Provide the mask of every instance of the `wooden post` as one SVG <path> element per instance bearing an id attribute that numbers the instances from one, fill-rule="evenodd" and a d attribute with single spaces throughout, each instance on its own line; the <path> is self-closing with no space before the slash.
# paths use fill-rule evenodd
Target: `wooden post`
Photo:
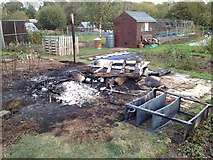
<path id="1" fill-rule="evenodd" d="M 76 59 L 75 46 L 75 39 L 74 26 L 74 16 L 75 15 L 71 14 L 71 23 L 72 33 L 73 47 L 73 53 L 74 63 L 76 63 Z"/>
<path id="2" fill-rule="evenodd" d="M 14 29 L 15 33 L 16 43 L 18 43 L 17 33 L 15 21 L 14 22 Z"/>
<path id="3" fill-rule="evenodd" d="M 1 45 L 2 49 L 5 48 L 4 34 L 3 32 L 2 25 L 2 21 L 0 21 L 0 37 L 2 40 Z"/>
<path id="4" fill-rule="evenodd" d="M 69 35 L 69 31 L 68 26 L 66 27 L 67 31 L 67 35 Z"/>
<path id="5" fill-rule="evenodd" d="M 79 53 L 79 49 L 78 40 L 78 36 L 74 38 L 76 38 L 76 53 Z"/>

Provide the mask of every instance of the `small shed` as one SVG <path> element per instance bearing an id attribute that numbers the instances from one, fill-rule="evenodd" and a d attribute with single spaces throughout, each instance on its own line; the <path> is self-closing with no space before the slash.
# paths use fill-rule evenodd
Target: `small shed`
<path id="1" fill-rule="evenodd" d="M 145 12 L 131 11 L 125 11 L 118 17 L 114 20 L 113 25 L 113 29 L 115 40 L 115 47 L 120 47 L 137 48 L 141 41 L 146 38 L 149 39 L 156 38 L 156 20 Z"/>

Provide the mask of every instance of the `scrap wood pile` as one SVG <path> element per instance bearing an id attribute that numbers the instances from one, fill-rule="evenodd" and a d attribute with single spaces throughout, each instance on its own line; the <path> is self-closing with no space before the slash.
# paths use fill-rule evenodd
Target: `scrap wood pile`
<path id="1" fill-rule="evenodd" d="M 96 56 L 94 59 L 93 63 L 88 66 L 91 67 L 91 73 L 94 78 L 104 78 L 108 80 L 109 80 L 110 78 L 111 84 L 113 80 L 115 84 L 121 85 L 129 78 L 131 79 L 138 80 L 143 76 L 147 74 L 148 67 L 147 67 L 150 62 L 144 60 L 141 54 L 138 54 L 126 52 L 117 52 L 103 56 Z"/>
<path id="2" fill-rule="evenodd" d="M 96 77 L 116 77 L 120 76 L 123 77 L 138 78 L 144 74 L 147 67 L 147 65 L 151 62 L 145 61 L 143 60 L 141 54 L 130 53 L 126 52 L 128 53 L 123 52 L 125 53 L 117 53 L 111 54 L 104 56 L 97 56 L 95 59 L 94 63 L 91 65 L 90 65 L 93 69 L 93 75 Z"/>

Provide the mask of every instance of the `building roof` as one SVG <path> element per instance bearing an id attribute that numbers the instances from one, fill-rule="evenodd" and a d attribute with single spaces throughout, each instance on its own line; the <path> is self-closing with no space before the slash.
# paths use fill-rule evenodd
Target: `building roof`
<path id="1" fill-rule="evenodd" d="M 37 31 L 38 29 L 33 23 L 27 22 L 29 23 L 25 23 L 25 26 L 28 31 Z"/>
<path id="2" fill-rule="evenodd" d="M 133 18 L 138 22 L 158 22 L 156 20 L 145 12 L 131 11 L 125 11 L 127 14 Z"/>
<path id="3" fill-rule="evenodd" d="M 29 22 L 33 23 L 37 23 L 39 21 L 36 19 L 29 19 Z"/>
<path id="4" fill-rule="evenodd" d="M 95 25 L 91 25 L 90 22 L 81 22 L 81 25 L 85 28 L 96 28 Z"/>

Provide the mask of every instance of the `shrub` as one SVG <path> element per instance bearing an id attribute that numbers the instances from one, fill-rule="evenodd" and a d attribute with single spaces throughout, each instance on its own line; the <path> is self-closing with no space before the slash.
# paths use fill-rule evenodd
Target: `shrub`
<path id="1" fill-rule="evenodd" d="M 207 120 L 202 122 L 199 126 L 190 133 L 188 138 L 187 139 L 180 147 L 181 150 L 180 151 L 185 155 L 192 158 L 213 158 L 212 149 L 211 145 L 213 141 L 212 142 L 212 137 L 213 135 L 212 130 L 213 116 L 211 115 L 210 115 Z M 211 100 L 213 99 L 209 99 L 209 100 L 205 102 L 210 103 L 211 103 Z"/>
<path id="2" fill-rule="evenodd" d="M 10 44 L 6 46 L 6 50 L 10 52 L 27 52 L 28 48 L 28 44 L 23 42 L 19 43 L 15 43 L 11 42 Z"/>
<path id="3" fill-rule="evenodd" d="M 38 14 L 38 20 L 39 22 L 42 26 L 42 28 L 52 30 L 59 29 L 65 26 L 67 21 L 67 19 L 63 9 L 59 6 L 57 5 L 54 5 L 50 6 L 46 6 L 42 7 Z"/>
<path id="4" fill-rule="evenodd" d="M 209 54 L 213 54 L 213 45 L 212 47 L 213 42 L 212 37 L 211 39 L 208 43 L 206 47 L 205 47 L 207 51 Z"/>
<path id="5" fill-rule="evenodd" d="M 183 148 L 182 152 L 189 157 L 194 158 L 204 158 L 205 156 L 203 152 L 203 148 L 200 146 L 196 144 L 190 143 L 188 145 Z"/>
<path id="6" fill-rule="evenodd" d="M 42 38 L 45 36 L 58 35 L 62 35 L 64 34 L 60 31 L 56 30 L 56 31 L 47 30 L 44 30 L 40 31 L 28 32 L 28 37 L 31 43 L 34 44 L 42 44 Z"/>
<path id="7" fill-rule="evenodd" d="M 200 63 L 192 60 L 192 57 L 187 51 L 179 49 L 175 47 L 170 46 L 166 52 L 160 54 L 160 56 L 162 59 L 166 67 L 174 68 L 178 69 L 187 70 L 193 70 L 200 66 Z"/>

